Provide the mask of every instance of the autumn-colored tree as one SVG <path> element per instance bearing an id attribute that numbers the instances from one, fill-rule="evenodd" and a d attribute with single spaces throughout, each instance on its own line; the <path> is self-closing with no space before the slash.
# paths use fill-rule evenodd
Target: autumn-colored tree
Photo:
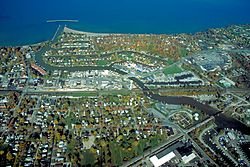
<path id="1" fill-rule="evenodd" d="M 66 140 L 66 136 L 64 135 L 62 135 L 62 140 Z"/>
<path id="2" fill-rule="evenodd" d="M 6 159 L 9 161 L 11 161 L 13 158 L 13 156 L 10 152 L 10 150 L 6 155 Z"/>

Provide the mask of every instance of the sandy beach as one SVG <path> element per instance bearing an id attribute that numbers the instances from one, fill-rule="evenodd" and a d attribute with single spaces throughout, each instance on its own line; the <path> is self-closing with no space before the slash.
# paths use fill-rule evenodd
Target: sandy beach
<path id="1" fill-rule="evenodd" d="M 69 33 L 81 34 L 85 34 L 89 36 L 108 36 L 112 34 L 104 33 L 95 33 L 80 31 L 71 29 L 65 26 L 64 28 L 64 32 Z"/>

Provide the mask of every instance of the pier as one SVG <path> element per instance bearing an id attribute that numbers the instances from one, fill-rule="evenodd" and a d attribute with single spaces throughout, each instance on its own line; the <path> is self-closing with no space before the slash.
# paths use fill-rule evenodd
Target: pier
<path id="1" fill-rule="evenodd" d="M 55 42 L 54 41 L 59 34 L 60 36 L 60 31 L 59 33 L 61 26 L 62 25 L 59 25 L 51 41 L 51 42 Z M 63 29 L 60 30 L 63 31 Z"/>
<path id="2" fill-rule="evenodd" d="M 50 23 L 63 22 L 79 22 L 79 20 L 48 20 L 45 22 Z"/>

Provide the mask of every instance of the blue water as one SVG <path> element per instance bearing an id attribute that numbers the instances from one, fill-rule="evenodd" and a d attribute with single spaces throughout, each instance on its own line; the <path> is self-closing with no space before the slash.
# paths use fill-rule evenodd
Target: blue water
<path id="1" fill-rule="evenodd" d="M 185 33 L 193 33 L 199 31 L 203 31 L 213 27 L 222 27 L 234 24 L 250 24 L 250 0 L 70 0 L 17 0 L 1 0 L 0 13 L 0 45 L 21 45 L 34 43 L 46 40 L 52 38 L 53 34 L 57 30 L 58 23 L 45 23 L 49 19 L 76 19 L 81 21 L 78 23 L 70 23 L 69 27 L 85 31 L 98 32 L 131 33 L 151 33 L 162 34 Z"/>

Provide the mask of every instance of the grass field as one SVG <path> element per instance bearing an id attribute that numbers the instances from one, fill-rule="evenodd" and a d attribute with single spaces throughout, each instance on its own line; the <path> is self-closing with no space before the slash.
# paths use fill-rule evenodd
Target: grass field
<path id="1" fill-rule="evenodd" d="M 106 66 L 110 64 L 110 62 L 106 60 L 98 60 L 96 64 L 99 66 Z"/>
<path id="2" fill-rule="evenodd" d="M 170 59 L 168 59 L 167 62 L 170 66 L 171 65 L 174 63 L 174 60 Z"/>
<path id="3" fill-rule="evenodd" d="M 181 50 L 180 48 L 180 53 L 181 57 L 186 57 L 188 55 L 188 51 L 187 50 L 182 48 Z"/>
<path id="4" fill-rule="evenodd" d="M 98 94 L 95 92 L 74 92 L 70 93 L 71 96 L 76 97 L 89 96 L 95 96 Z"/>
<path id="5" fill-rule="evenodd" d="M 67 94 L 67 95 L 75 97 L 79 97 L 92 96 L 107 95 L 128 95 L 132 92 L 131 91 L 124 89 L 120 90 L 116 90 L 106 91 L 97 92 L 99 91 L 87 92 L 72 92 Z"/>
<path id="6" fill-rule="evenodd" d="M 174 66 L 168 67 L 165 69 L 163 70 L 165 71 L 163 71 L 165 75 L 174 74 L 183 72 L 183 70 L 179 67 L 175 65 Z"/>

